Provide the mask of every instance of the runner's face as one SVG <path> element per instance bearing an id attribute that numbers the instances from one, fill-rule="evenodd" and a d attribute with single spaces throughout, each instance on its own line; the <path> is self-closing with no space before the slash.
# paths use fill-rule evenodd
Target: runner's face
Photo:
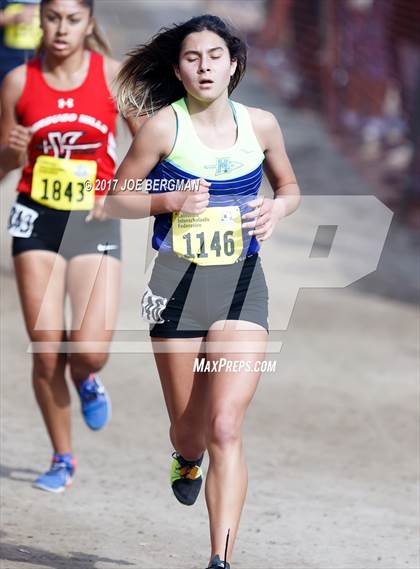
<path id="1" fill-rule="evenodd" d="M 184 39 L 181 49 L 179 61 L 179 66 L 174 68 L 177 78 L 181 80 L 187 92 L 195 98 L 204 102 L 211 102 L 227 92 L 231 77 L 234 73 L 236 68 L 236 61 L 232 61 L 225 41 L 217 34 L 207 30 L 191 33 Z"/>
<path id="2" fill-rule="evenodd" d="M 57 57 L 64 58 L 78 50 L 83 48 L 86 37 L 93 32 L 93 23 L 89 9 L 77 0 L 52 0 L 43 7 L 41 15 L 41 25 L 44 34 L 43 39 L 43 44 L 46 50 Z"/>

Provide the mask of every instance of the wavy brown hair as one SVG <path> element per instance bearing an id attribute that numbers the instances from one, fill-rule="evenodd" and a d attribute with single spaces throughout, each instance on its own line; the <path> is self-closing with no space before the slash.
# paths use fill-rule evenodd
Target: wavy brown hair
<path id="1" fill-rule="evenodd" d="M 90 50 L 94 51 L 110 56 L 111 54 L 111 49 L 95 19 L 94 27 L 92 33 L 86 38 L 85 47 Z M 78 0 L 80 4 L 88 8 L 90 13 L 91 18 L 93 16 L 94 6 L 94 0 Z M 41 0 L 41 8 L 51 2 L 53 0 Z M 37 53 L 42 53 L 44 49 L 42 41 Z"/>
<path id="2" fill-rule="evenodd" d="M 182 84 L 176 77 L 174 70 L 174 66 L 178 65 L 182 43 L 186 36 L 192 33 L 207 30 L 215 33 L 223 39 L 228 47 L 231 59 L 237 61 L 237 68 L 229 84 L 228 91 L 230 95 L 242 78 L 246 68 L 247 50 L 245 43 L 227 23 L 217 16 L 207 14 L 195 17 L 183 23 L 163 28 L 146 44 L 140 45 L 130 52 L 118 76 L 118 94 L 117 98 L 120 111 L 125 116 L 148 116 L 184 96 L 186 92 Z"/>

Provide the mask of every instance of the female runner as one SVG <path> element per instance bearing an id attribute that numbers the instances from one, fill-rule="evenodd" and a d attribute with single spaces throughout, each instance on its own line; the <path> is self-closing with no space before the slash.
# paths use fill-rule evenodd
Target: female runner
<path id="1" fill-rule="evenodd" d="M 93 0 L 41 0 L 42 44 L 39 57 L 13 70 L 6 77 L 1 90 L 0 169 L 5 172 L 24 166 L 17 189 L 19 194 L 10 214 L 9 231 L 13 237 L 13 255 L 18 288 L 26 327 L 34 349 L 32 379 L 35 393 L 53 448 L 52 466 L 34 482 L 35 487 L 53 492 L 61 492 L 71 483 L 75 470 L 75 460 L 72 449 L 70 417 L 70 394 L 65 375 L 67 366 L 80 398 L 82 414 L 87 425 L 94 430 L 103 428 L 110 418 L 110 401 L 97 373 L 105 364 L 116 318 L 120 276 L 120 221 L 108 219 L 104 211 L 106 183 L 113 178 L 115 170 L 115 134 L 117 110 L 109 88 L 119 69 L 119 63 L 99 53 L 109 51 L 97 30 L 93 15 Z M 72 313 L 71 327 L 66 331 L 64 316 L 64 300 L 68 292 Z M 65 349 L 63 341 L 74 342 L 78 350 Z"/>
<path id="2" fill-rule="evenodd" d="M 267 289 L 258 254 L 260 243 L 270 237 L 277 222 L 298 208 L 299 190 L 286 153 L 279 125 L 271 113 L 234 102 L 228 97 L 244 75 L 246 64 L 246 45 L 216 16 L 204 15 L 163 30 L 146 45 L 134 50 L 120 73 L 119 103 L 124 114 L 152 115 L 140 130 L 116 175 L 118 183 L 114 192 L 108 194 L 104 210 L 112 216 L 124 218 L 155 217 L 152 245 L 158 252 L 150 281 L 142 300 L 142 314 L 150 324 L 155 356 L 170 420 L 170 437 L 175 450 L 171 471 L 172 490 L 180 502 L 190 505 L 195 502 L 202 482 L 201 464 L 204 451 L 208 450 L 209 462 L 205 492 L 210 524 L 211 544 L 210 568 L 228 568 L 247 489 L 247 469 L 242 446 L 241 427 L 245 412 L 255 392 L 260 376 L 258 361 L 264 358 L 267 334 Z M 257 197 L 261 182 L 263 166 L 273 189 L 273 199 Z M 146 178 L 150 193 L 127 192 L 128 180 Z M 205 354 L 205 366 L 196 365 Z M 231 366 L 221 366 L 224 357 Z"/>

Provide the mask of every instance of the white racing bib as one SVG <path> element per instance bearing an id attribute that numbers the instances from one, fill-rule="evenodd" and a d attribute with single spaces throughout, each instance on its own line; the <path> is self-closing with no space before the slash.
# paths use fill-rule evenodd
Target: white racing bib
<path id="1" fill-rule="evenodd" d="M 15 203 L 11 209 L 8 225 L 8 233 L 14 237 L 29 238 L 32 234 L 35 220 L 39 217 L 39 213 L 32 209 L 19 203 Z"/>

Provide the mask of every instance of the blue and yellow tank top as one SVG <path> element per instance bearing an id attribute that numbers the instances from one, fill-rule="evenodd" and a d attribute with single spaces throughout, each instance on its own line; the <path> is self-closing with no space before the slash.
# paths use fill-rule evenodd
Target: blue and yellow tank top
<path id="1" fill-rule="evenodd" d="M 248 110 L 241 104 L 229 100 L 237 126 L 237 140 L 232 147 L 225 149 L 216 149 L 208 147 L 201 141 L 195 130 L 184 98 L 172 103 L 177 118 L 177 130 L 176 139 L 171 153 L 152 170 L 148 177 L 150 192 L 159 192 L 182 188 L 187 192 L 195 179 L 204 178 L 211 184 L 209 191 L 209 205 L 203 214 L 195 215 L 180 213 L 160 214 L 155 217 L 152 246 L 161 252 L 173 252 L 179 256 L 201 265 L 218 265 L 231 264 L 257 252 L 260 248 L 257 239 L 248 235 L 249 229 L 242 229 L 241 216 L 252 209 L 246 204 L 257 196 L 262 180 L 262 165 L 264 154 L 255 135 Z"/>

